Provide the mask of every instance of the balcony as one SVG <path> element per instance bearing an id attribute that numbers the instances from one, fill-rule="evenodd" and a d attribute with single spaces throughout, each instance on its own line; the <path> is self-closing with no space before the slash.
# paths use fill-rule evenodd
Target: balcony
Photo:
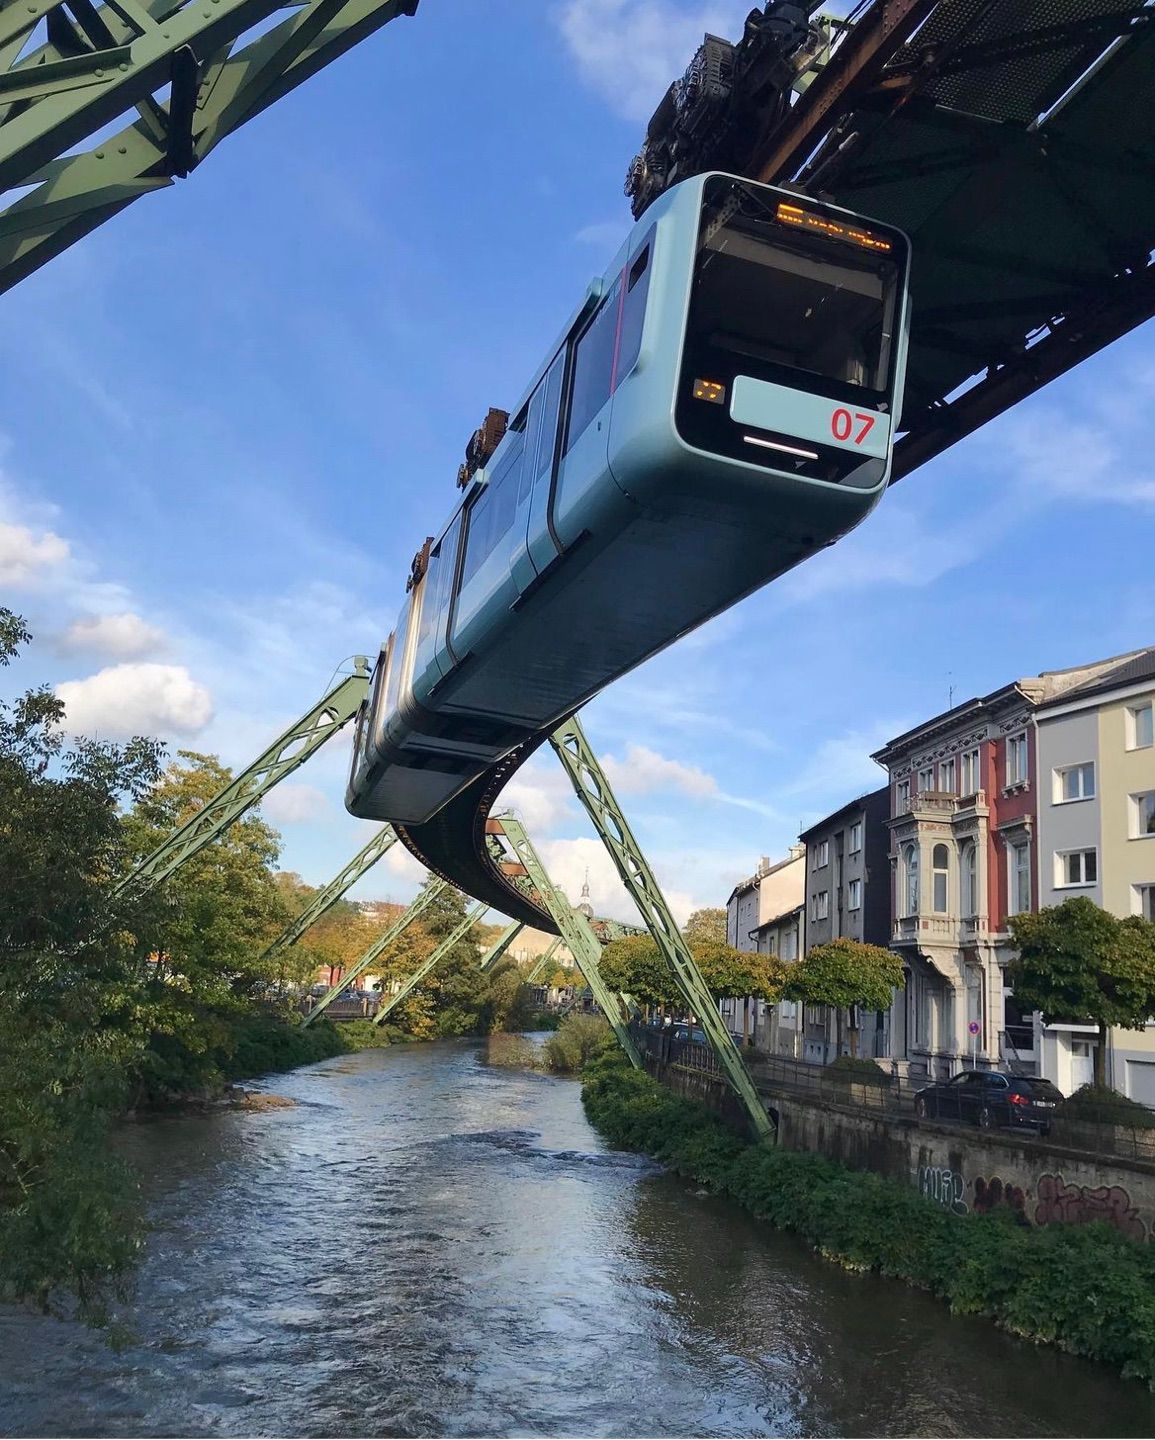
<path id="1" fill-rule="evenodd" d="M 955 916 L 933 914 L 921 914 L 896 918 L 893 923 L 893 941 L 900 943 L 913 943 L 917 941 L 936 943 L 957 944 L 961 939 L 960 922 Z"/>

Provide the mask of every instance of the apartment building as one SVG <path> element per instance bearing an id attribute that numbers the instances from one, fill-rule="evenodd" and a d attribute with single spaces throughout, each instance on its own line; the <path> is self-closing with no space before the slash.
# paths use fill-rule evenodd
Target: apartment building
<path id="1" fill-rule="evenodd" d="M 784 859 L 773 863 L 763 856 L 755 873 L 735 887 L 727 901 L 727 943 L 737 949 L 777 955 L 788 961 L 799 958 L 803 944 L 803 908 L 805 881 L 805 851 L 803 845 L 794 845 Z M 774 1012 L 787 1009 L 791 1016 L 790 1038 L 783 1053 L 796 1054 L 794 1035 L 797 1006 L 769 1007 L 764 1000 L 752 998 L 750 1007 L 753 1041 L 759 1048 L 778 1050 L 778 1027 L 782 1017 Z M 722 1000 L 720 1008 L 732 1033 L 742 1034 L 744 1005 L 742 999 Z"/>
<path id="2" fill-rule="evenodd" d="M 1073 895 L 1083 895 L 1117 915 L 1139 914 L 1155 921 L 1155 647 L 1105 662 L 1106 670 L 1039 707 L 1036 714 L 1039 785 L 1038 812 L 1038 891 L 1040 907 L 1060 904 Z M 1092 1079 L 1098 1036 L 1095 1027 L 1035 1023 L 1040 1071 L 1067 1093 Z M 1155 1025 L 1141 1031 L 1113 1029 L 1108 1036 L 1107 1077 L 1110 1085 L 1144 1103 L 1155 1104 Z"/>
<path id="3" fill-rule="evenodd" d="M 839 937 L 884 946 L 890 941 L 889 789 L 885 786 L 849 803 L 803 832 L 799 839 L 805 848 L 805 951 Z M 806 1007 L 801 1020 L 801 1058 L 821 1062 L 835 1058 L 836 1019 L 823 1007 Z M 879 1012 L 875 1015 L 859 1017 L 859 1051 L 866 1056 L 888 1056 L 890 1012 Z"/>

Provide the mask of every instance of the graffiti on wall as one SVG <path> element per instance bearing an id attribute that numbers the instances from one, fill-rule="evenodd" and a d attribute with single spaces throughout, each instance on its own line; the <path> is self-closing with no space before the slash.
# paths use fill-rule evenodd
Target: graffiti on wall
<path id="1" fill-rule="evenodd" d="M 1132 1203 L 1128 1190 L 1118 1185 L 1093 1187 L 1065 1183 L 1061 1174 L 1044 1174 L 1039 1179 L 1037 1189 L 1038 1200 L 1034 1217 L 1036 1224 L 1106 1222 L 1132 1240 L 1146 1240 L 1147 1226 Z"/>
<path id="2" fill-rule="evenodd" d="M 966 1182 L 961 1172 L 948 1167 L 919 1165 L 918 1180 L 920 1193 L 953 1214 L 962 1215 L 967 1213 Z"/>
<path id="3" fill-rule="evenodd" d="M 974 1180 L 972 1210 L 980 1215 L 1001 1208 L 1010 1209 L 1022 1222 L 1027 1223 L 1026 1205 L 1027 1193 L 1023 1187 L 1004 1181 L 998 1175 L 989 1178 L 979 1177 Z"/>

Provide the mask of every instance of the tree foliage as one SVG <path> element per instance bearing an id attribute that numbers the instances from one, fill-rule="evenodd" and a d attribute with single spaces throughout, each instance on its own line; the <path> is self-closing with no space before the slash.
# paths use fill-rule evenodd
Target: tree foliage
<path id="1" fill-rule="evenodd" d="M 812 948 L 801 960 L 789 967 L 788 979 L 783 992 L 786 998 L 834 1008 L 837 1018 L 838 1048 L 841 1052 L 843 1013 L 853 1007 L 880 1010 L 889 1008 L 895 989 L 902 988 L 904 980 L 901 958 L 891 950 L 845 938 L 840 938 Z M 857 1051 L 857 1029 L 851 1028 L 851 1052 Z"/>
<path id="2" fill-rule="evenodd" d="M 774 1003 L 780 996 L 787 976 L 787 967 L 774 956 L 737 950 L 717 940 L 699 940 L 690 944 L 691 953 L 715 999 L 755 997 Z M 643 1004 L 658 1006 L 678 1006 L 683 1002 L 674 975 L 655 942 L 648 935 L 628 937 L 610 942 L 603 950 L 599 968 L 603 977 L 612 989 L 631 995 Z"/>
<path id="3" fill-rule="evenodd" d="M 703 908 L 695 911 L 690 915 L 683 929 L 683 935 L 691 947 L 704 942 L 726 943 L 727 935 L 726 911 L 721 908 Z"/>
<path id="4" fill-rule="evenodd" d="M 1040 1011 L 1045 1021 L 1096 1023 L 1101 1034 L 1095 1057 L 1095 1083 L 1105 1085 L 1106 1032 L 1111 1025 L 1140 1030 L 1155 1012 L 1155 924 L 1136 916 L 1120 920 L 1081 895 L 1038 912 L 1012 916 L 1009 923 L 1018 954 L 1009 964 L 1007 976 L 1021 1008 Z"/>

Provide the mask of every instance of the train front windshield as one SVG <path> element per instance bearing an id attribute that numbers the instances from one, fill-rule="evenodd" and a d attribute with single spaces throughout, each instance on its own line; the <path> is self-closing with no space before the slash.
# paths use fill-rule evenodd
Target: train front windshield
<path id="1" fill-rule="evenodd" d="M 678 410 L 679 428 L 694 445 L 733 452 L 734 439 L 727 436 L 725 404 L 735 377 L 741 375 L 878 411 L 889 409 L 906 260 L 904 239 L 894 231 L 764 188 L 717 175 L 706 181 L 684 348 Z"/>

